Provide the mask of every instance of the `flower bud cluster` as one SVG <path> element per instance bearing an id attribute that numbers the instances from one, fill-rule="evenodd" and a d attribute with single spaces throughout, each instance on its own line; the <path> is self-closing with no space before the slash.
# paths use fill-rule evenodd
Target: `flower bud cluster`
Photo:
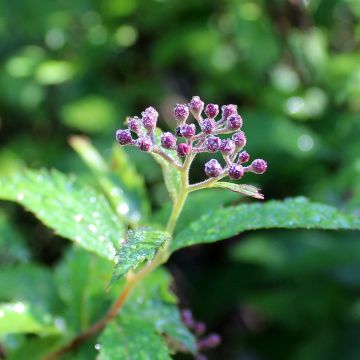
<path id="1" fill-rule="evenodd" d="M 194 156 L 199 153 L 220 153 L 224 160 L 224 166 L 218 160 L 212 159 L 206 162 L 204 169 L 206 175 L 210 178 L 221 178 L 227 176 L 234 180 L 241 179 L 246 172 L 261 174 L 267 170 L 267 162 L 261 159 L 256 159 L 250 165 L 244 166 L 250 161 L 250 156 L 244 149 L 247 142 L 245 134 L 242 130 L 243 120 L 235 104 L 223 105 L 220 114 L 219 105 L 210 103 L 206 105 L 198 96 L 194 96 L 188 104 L 177 104 L 174 108 L 173 114 L 176 121 L 175 133 L 167 132 L 162 133 L 160 146 L 155 144 L 154 132 L 158 118 L 158 113 L 153 107 L 149 107 L 141 113 L 141 118 L 133 117 L 128 119 L 128 129 L 116 131 L 116 139 L 120 145 L 133 145 L 146 152 L 152 151 L 164 156 L 161 147 L 167 150 L 173 150 L 181 158 L 189 156 Z M 177 166 L 181 167 L 176 158 L 166 155 Z M 196 122 L 188 123 L 190 113 Z M 224 135 L 231 135 L 224 139 Z"/>
<path id="2" fill-rule="evenodd" d="M 221 343 L 221 338 L 218 334 L 214 333 L 204 336 L 206 329 L 206 324 L 200 321 L 196 321 L 193 317 L 192 310 L 186 309 L 181 312 L 182 320 L 184 324 L 195 336 L 197 340 L 197 355 L 196 359 L 207 359 L 201 352 L 217 347 Z"/>

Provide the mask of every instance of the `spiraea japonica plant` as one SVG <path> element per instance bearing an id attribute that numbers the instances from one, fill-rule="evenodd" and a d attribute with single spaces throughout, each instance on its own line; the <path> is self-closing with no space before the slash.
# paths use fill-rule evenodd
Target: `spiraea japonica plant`
<path id="1" fill-rule="evenodd" d="M 71 358 L 76 351 L 78 358 L 121 359 L 169 359 L 177 352 L 189 353 L 198 359 L 206 359 L 204 352 L 220 344 L 220 335 L 206 331 L 205 324 L 194 319 L 190 310 L 180 311 L 177 296 L 170 290 L 171 276 L 163 266 L 174 251 L 196 244 L 210 243 L 236 236 L 243 231 L 270 228 L 360 229 L 360 220 L 329 206 L 311 202 L 304 198 L 228 205 L 239 201 L 241 194 L 263 200 L 263 196 L 255 186 L 246 183 L 246 173 L 263 174 L 267 168 L 266 160 L 259 159 L 251 160 L 245 149 L 247 140 L 242 128 L 244 122 L 235 105 L 205 104 L 197 95 L 187 105 L 179 104 L 174 107 L 174 125 L 172 131 L 162 132 L 157 126 L 159 112 L 150 106 L 138 117 L 127 118 L 127 127 L 116 131 L 117 144 L 113 147 L 109 160 L 103 158 L 87 139 L 78 136 L 70 138 L 70 144 L 92 172 L 91 183 L 56 171 L 27 170 L 15 175 L 0 178 L 0 199 L 18 202 L 59 235 L 73 241 L 74 245 L 52 272 L 40 266 L 25 267 L 20 264 L 1 273 L 2 287 L 9 290 L 5 301 L 0 304 L 0 336 L 11 359 L 42 359 Z M 150 205 L 144 182 L 124 150 L 125 146 L 137 147 L 139 151 L 151 154 L 161 166 L 165 184 L 171 199 L 171 205 L 167 204 L 155 214 L 150 214 Z M 190 169 L 196 156 L 203 153 L 209 157 L 203 165 L 203 181 L 196 183 L 190 181 Z M 36 335 L 24 340 L 23 333 Z"/>

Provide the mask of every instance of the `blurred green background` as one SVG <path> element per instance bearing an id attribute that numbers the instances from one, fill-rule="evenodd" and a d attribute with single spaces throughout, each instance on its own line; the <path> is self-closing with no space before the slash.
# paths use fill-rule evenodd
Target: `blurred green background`
<path id="1" fill-rule="evenodd" d="M 87 134 L 105 157 L 112 149 L 115 130 L 123 125 L 126 116 L 139 114 L 148 105 L 156 106 L 161 115 L 161 127 L 174 128 L 171 112 L 174 102 L 188 102 L 192 95 L 199 95 L 207 102 L 237 104 L 244 119 L 248 142 L 247 150 L 254 158 L 261 157 L 268 161 L 269 171 L 261 177 L 249 176 L 246 181 L 262 188 L 267 199 L 302 195 L 360 215 L 360 0 L 354 0 L 89 0 L 55 1 L 35 0 L 2 0 L 0 4 L 0 174 L 10 174 L 24 167 L 53 167 L 66 172 L 85 173 L 85 167 L 67 143 L 71 134 Z M 223 344 L 212 352 L 211 358 L 251 360 L 264 359 L 360 359 L 360 241 L 358 233 L 299 231 L 260 231 L 246 234 L 226 242 L 183 250 L 172 257 L 168 267 L 176 278 L 176 289 L 184 307 L 192 308 L 196 317 L 207 322 L 210 330 L 221 333 Z M 35 261 L 52 266 L 60 259 L 67 245 L 17 206 L 2 202 L 0 210 L 0 242 L 6 245 L 0 255 L 2 263 Z M 135 164 L 146 180 L 155 210 L 168 201 L 159 170 L 149 156 L 130 151 Z M 204 158 L 199 157 L 192 174 L 194 180 L 202 179 Z"/>

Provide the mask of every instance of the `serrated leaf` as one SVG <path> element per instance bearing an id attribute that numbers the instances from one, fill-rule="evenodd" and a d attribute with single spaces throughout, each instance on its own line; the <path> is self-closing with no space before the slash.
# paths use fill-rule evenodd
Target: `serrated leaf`
<path id="1" fill-rule="evenodd" d="M 170 239 L 170 235 L 166 232 L 144 228 L 140 228 L 135 230 L 129 230 L 127 236 L 126 240 L 122 242 L 116 255 L 117 261 L 112 281 L 126 274 L 131 269 L 136 269 L 139 265 L 145 261 L 151 261 L 160 247 L 167 241 Z"/>
<path id="2" fill-rule="evenodd" d="M 165 184 L 171 198 L 174 203 L 177 198 L 180 191 L 181 181 L 180 173 L 177 169 L 172 166 L 160 156 L 157 154 L 151 153 L 155 159 L 160 165 L 162 169 Z M 155 142 L 159 147 L 161 143 L 161 137 L 162 131 L 157 128 L 155 132 Z M 162 151 L 166 153 L 177 160 L 179 159 L 175 151 L 168 150 L 161 147 Z"/>
<path id="3" fill-rule="evenodd" d="M 74 178 L 67 176 L 57 171 L 35 170 L 27 170 L 22 173 L 14 176 L 0 178 L 0 199 L 13 201 L 17 202 L 36 215 L 44 224 L 53 229 L 58 234 L 75 242 L 80 246 L 110 260 L 114 260 L 117 246 L 124 233 L 124 226 L 118 219 L 103 196 L 90 187 L 79 185 Z"/>
<path id="4" fill-rule="evenodd" d="M 135 290 L 131 297 L 109 329 L 108 327 L 100 338 L 101 349 L 100 356 L 105 352 L 109 357 L 105 359 L 121 358 L 134 360 L 135 359 L 163 359 L 161 358 L 169 359 L 167 354 L 179 350 L 194 353 L 196 352 L 196 345 L 194 337 L 185 326 L 182 322 L 180 316 L 176 303 L 177 299 L 169 290 L 171 279 L 170 275 L 162 268 L 158 268 L 147 277 L 146 281 L 142 282 Z M 144 357 L 143 349 L 149 351 L 148 357 Z M 158 352 L 151 346 L 151 342 L 157 345 Z M 141 344 L 143 346 L 134 347 L 133 342 Z M 165 345 L 164 339 L 167 339 L 168 346 Z M 127 353 L 131 347 L 132 352 Z M 116 357 L 117 353 L 122 356 Z M 144 332 L 140 329 L 147 329 Z M 133 333 L 133 337 L 128 335 Z"/>
<path id="5" fill-rule="evenodd" d="M 350 215 L 342 213 L 334 207 L 317 203 L 313 203 L 304 198 L 300 197 L 283 201 L 269 201 L 263 204 L 258 203 L 254 204 L 245 204 L 234 207 L 230 207 L 222 209 L 216 209 L 210 213 L 191 223 L 188 228 L 179 233 L 177 237 L 172 241 L 170 246 L 172 251 L 188 246 L 201 243 L 209 243 L 228 238 L 236 235 L 244 231 L 268 228 L 281 228 L 328 229 L 332 230 L 341 229 L 360 229 L 360 219 Z"/>
<path id="6" fill-rule="evenodd" d="M 55 334 L 61 332 L 61 328 L 55 326 L 55 321 L 49 313 L 25 303 L 21 302 L 14 303 L 4 303 L 0 304 L 0 334 L 26 333 L 47 334 Z"/>
<path id="7" fill-rule="evenodd" d="M 217 182 L 211 187 L 217 187 L 224 188 L 230 190 L 234 192 L 241 193 L 247 196 L 250 196 L 259 199 L 264 199 L 264 195 L 259 192 L 260 190 L 254 186 L 245 184 L 239 184 L 227 182 Z"/>
<path id="8" fill-rule="evenodd" d="M 118 145 L 112 149 L 112 153 L 111 164 L 109 165 L 90 141 L 90 140 L 82 136 L 72 136 L 69 141 L 70 144 L 94 175 L 107 198 L 117 214 L 126 222 L 134 224 L 140 220 L 142 213 L 148 214 L 149 209 L 149 205 L 146 201 L 147 197 L 143 178 L 139 175 L 129 159 L 125 151 Z"/>
<path id="9" fill-rule="evenodd" d="M 171 360 L 164 340 L 161 336 L 154 332 L 154 327 L 152 323 L 143 322 L 141 318 L 123 317 L 120 319 L 118 318 L 108 324 L 100 339 L 101 343 L 100 358 L 103 360 L 121 359 L 126 360 L 147 360 L 151 359 L 158 360 Z"/>

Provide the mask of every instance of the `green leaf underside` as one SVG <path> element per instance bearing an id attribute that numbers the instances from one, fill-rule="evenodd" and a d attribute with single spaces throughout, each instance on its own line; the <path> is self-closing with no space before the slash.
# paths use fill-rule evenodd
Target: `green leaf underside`
<path id="1" fill-rule="evenodd" d="M 302 197 L 280 201 L 269 201 L 265 203 L 247 204 L 215 210 L 210 213 L 191 223 L 188 228 L 180 232 L 175 238 L 170 247 L 172 251 L 189 246 L 202 243 L 209 243 L 228 238 L 236 235 L 244 231 L 251 230 L 271 228 L 286 228 L 323 229 L 334 230 L 341 229 L 345 230 L 360 229 L 360 220 L 351 215 L 345 214 L 333 207 L 317 203 L 313 203 Z"/>
<path id="2" fill-rule="evenodd" d="M 110 207 L 104 197 L 88 186 L 80 186 L 74 179 L 54 170 L 49 172 L 45 170 L 27 170 L 21 174 L 9 177 L 0 178 L 0 199 L 17 202 L 33 213 L 46 225 L 54 230 L 58 234 L 75 242 L 80 246 L 110 260 L 114 260 L 117 246 L 124 233 L 124 227 Z"/>
<path id="3" fill-rule="evenodd" d="M 218 187 L 227 189 L 238 193 L 242 193 L 244 195 L 252 197 L 259 199 L 264 199 L 264 195 L 259 192 L 260 190 L 254 186 L 245 184 L 238 184 L 226 182 L 217 182 L 211 187 Z"/>
<path id="4" fill-rule="evenodd" d="M 122 242 L 116 255 L 117 261 L 113 277 L 112 282 L 127 273 L 131 269 L 135 269 L 139 265 L 145 261 L 151 261 L 160 247 L 167 241 L 170 239 L 170 235 L 166 232 L 144 228 L 140 228 L 135 230 L 129 230 L 126 240 Z"/>
<path id="5" fill-rule="evenodd" d="M 174 203 L 177 198 L 180 191 L 181 179 L 180 174 L 177 169 L 176 169 L 160 156 L 156 154 L 152 153 L 154 158 L 160 165 L 162 169 L 165 184 L 171 198 Z M 157 128 L 155 132 L 155 141 L 158 146 L 166 153 L 172 157 L 178 160 L 178 157 L 175 151 L 168 150 L 162 147 L 161 146 L 161 140 L 160 142 L 162 131 Z"/>
<path id="6" fill-rule="evenodd" d="M 196 349 L 196 345 L 194 337 L 184 325 L 181 320 L 179 311 L 176 305 L 176 297 L 169 290 L 171 279 L 170 275 L 162 268 L 159 268 L 147 276 L 147 281 L 140 284 L 135 290 L 131 297 L 115 320 L 107 326 L 100 338 L 101 350 L 100 355 L 102 359 L 129 359 L 134 360 L 151 359 L 170 359 L 168 354 L 178 350 L 195 353 Z"/>
<path id="7" fill-rule="evenodd" d="M 48 313 L 38 308 L 34 307 L 22 302 L 17 302 L 15 303 L 4 303 L 0 304 L 0 334 L 28 333 L 41 334 L 54 334 L 58 333 L 62 330 L 56 327 L 54 320 Z"/>

